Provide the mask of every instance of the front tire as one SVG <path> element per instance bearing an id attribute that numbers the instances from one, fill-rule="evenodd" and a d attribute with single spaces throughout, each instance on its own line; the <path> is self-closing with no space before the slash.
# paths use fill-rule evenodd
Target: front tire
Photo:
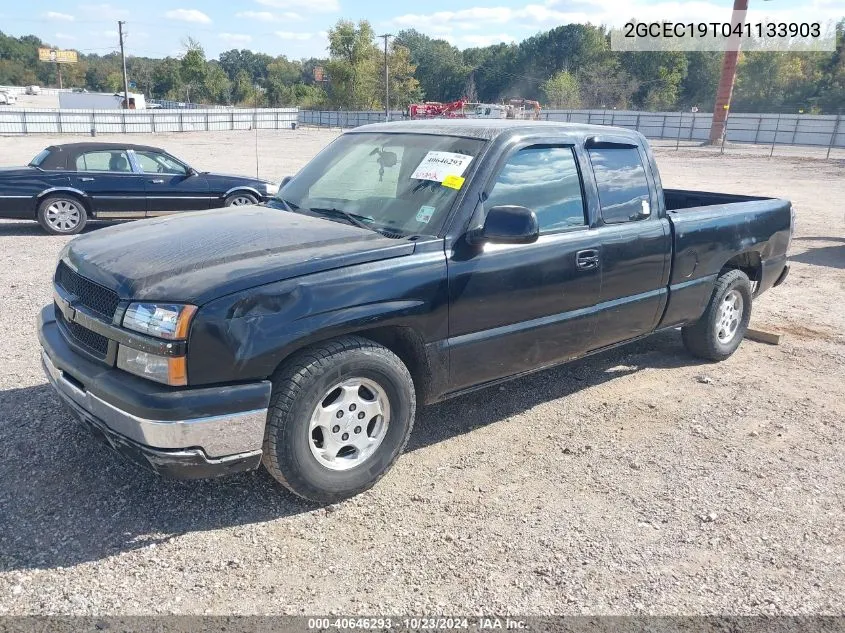
<path id="1" fill-rule="evenodd" d="M 37 219 L 42 228 L 48 233 L 54 235 L 73 235 L 81 232 L 87 222 L 87 211 L 84 204 L 77 198 L 67 195 L 49 195 L 42 200 L 38 207 Z"/>
<path id="2" fill-rule="evenodd" d="M 245 206 L 258 204 L 258 199 L 252 194 L 244 192 L 234 192 L 225 199 L 224 206 L 228 207 L 233 206 Z"/>
<path id="3" fill-rule="evenodd" d="M 372 487 L 395 463 L 407 443 L 414 422 L 416 399 L 413 381 L 407 368 L 398 357 L 386 348 L 362 337 L 347 336 L 310 347 L 291 358 L 275 374 L 264 444 L 263 464 L 272 476 L 298 496 L 320 503 L 331 503 L 354 496 Z"/>
<path id="4" fill-rule="evenodd" d="M 751 316 L 752 298 L 751 283 L 747 275 L 739 270 L 728 270 L 717 279 L 713 293 L 704 314 L 695 324 L 682 328 L 682 339 L 687 350 L 693 355 L 712 361 L 721 361 L 732 355 L 744 338 Z"/>

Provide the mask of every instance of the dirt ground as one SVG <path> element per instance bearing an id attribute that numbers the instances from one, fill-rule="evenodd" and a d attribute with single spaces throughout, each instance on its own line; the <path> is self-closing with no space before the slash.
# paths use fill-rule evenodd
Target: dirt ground
<path id="1" fill-rule="evenodd" d="M 0 614 L 290 613 L 397 614 L 843 614 L 845 601 L 845 226 L 845 162 L 721 155 L 710 151 L 657 149 L 665 186 L 791 198 L 797 211 L 797 232 L 791 248 L 792 271 L 786 283 L 755 301 L 752 326 L 786 334 L 778 347 L 747 341 L 722 364 L 703 364 L 684 353 L 678 332 L 670 332 L 594 357 L 421 410 L 407 453 L 373 491 L 328 509 L 306 505 L 288 494 L 262 471 L 209 482 L 168 482 L 130 466 L 88 437 L 61 406 L 42 376 L 34 324 L 38 309 L 50 301 L 50 280 L 57 254 L 67 240 L 42 234 L 33 222 L 0 222 L 0 357 L 4 366 L 0 379 Z M 162 146 L 201 169 L 255 173 L 255 135 L 245 132 L 134 137 L 132 141 Z M 333 137 L 334 132 L 262 132 L 258 139 L 259 175 L 277 180 L 294 171 Z M 25 163 L 46 144 L 71 138 L 0 138 L 0 166 Z"/>

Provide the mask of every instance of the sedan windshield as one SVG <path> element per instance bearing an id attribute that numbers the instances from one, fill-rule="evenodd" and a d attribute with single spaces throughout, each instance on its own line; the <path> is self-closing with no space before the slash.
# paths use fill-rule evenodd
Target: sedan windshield
<path id="1" fill-rule="evenodd" d="M 351 133 L 342 136 L 324 150 L 278 192 L 269 205 L 280 209 L 311 214 L 364 227 L 396 238 L 422 234 L 437 235 L 466 178 L 478 161 L 484 142 L 476 139 L 418 134 Z"/>

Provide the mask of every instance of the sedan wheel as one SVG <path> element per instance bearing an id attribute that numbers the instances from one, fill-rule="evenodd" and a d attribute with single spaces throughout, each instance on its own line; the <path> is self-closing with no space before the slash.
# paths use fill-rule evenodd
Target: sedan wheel
<path id="1" fill-rule="evenodd" d="M 241 206 L 254 205 L 258 203 L 258 200 L 252 195 L 248 193 L 236 192 L 227 197 L 224 203 L 225 206 Z"/>
<path id="2" fill-rule="evenodd" d="M 49 196 L 43 200 L 39 206 L 37 218 L 42 227 L 49 233 L 57 235 L 71 235 L 80 232 L 85 225 L 87 218 L 86 210 L 83 204 L 75 198 L 58 195 L 59 196 Z"/>
<path id="3" fill-rule="evenodd" d="M 79 208 L 75 203 L 68 200 L 57 200 L 48 207 L 45 214 L 45 222 L 58 232 L 66 233 L 74 229 L 79 223 L 81 219 L 81 214 Z"/>

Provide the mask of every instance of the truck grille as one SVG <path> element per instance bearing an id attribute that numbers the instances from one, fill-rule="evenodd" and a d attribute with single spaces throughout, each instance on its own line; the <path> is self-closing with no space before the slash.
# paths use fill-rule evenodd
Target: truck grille
<path id="1" fill-rule="evenodd" d="M 81 276 L 69 268 L 64 262 L 60 262 L 57 268 L 54 281 L 67 292 L 78 297 L 79 304 L 104 317 L 110 322 L 113 318 L 119 302 L 119 297 L 115 292 Z"/>
<path id="2" fill-rule="evenodd" d="M 55 312 L 57 322 L 64 336 L 91 355 L 99 359 L 104 360 L 107 355 L 109 342 L 107 338 L 84 327 L 74 322 L 68 322 L 61 311 L 56 305 Z"/>

